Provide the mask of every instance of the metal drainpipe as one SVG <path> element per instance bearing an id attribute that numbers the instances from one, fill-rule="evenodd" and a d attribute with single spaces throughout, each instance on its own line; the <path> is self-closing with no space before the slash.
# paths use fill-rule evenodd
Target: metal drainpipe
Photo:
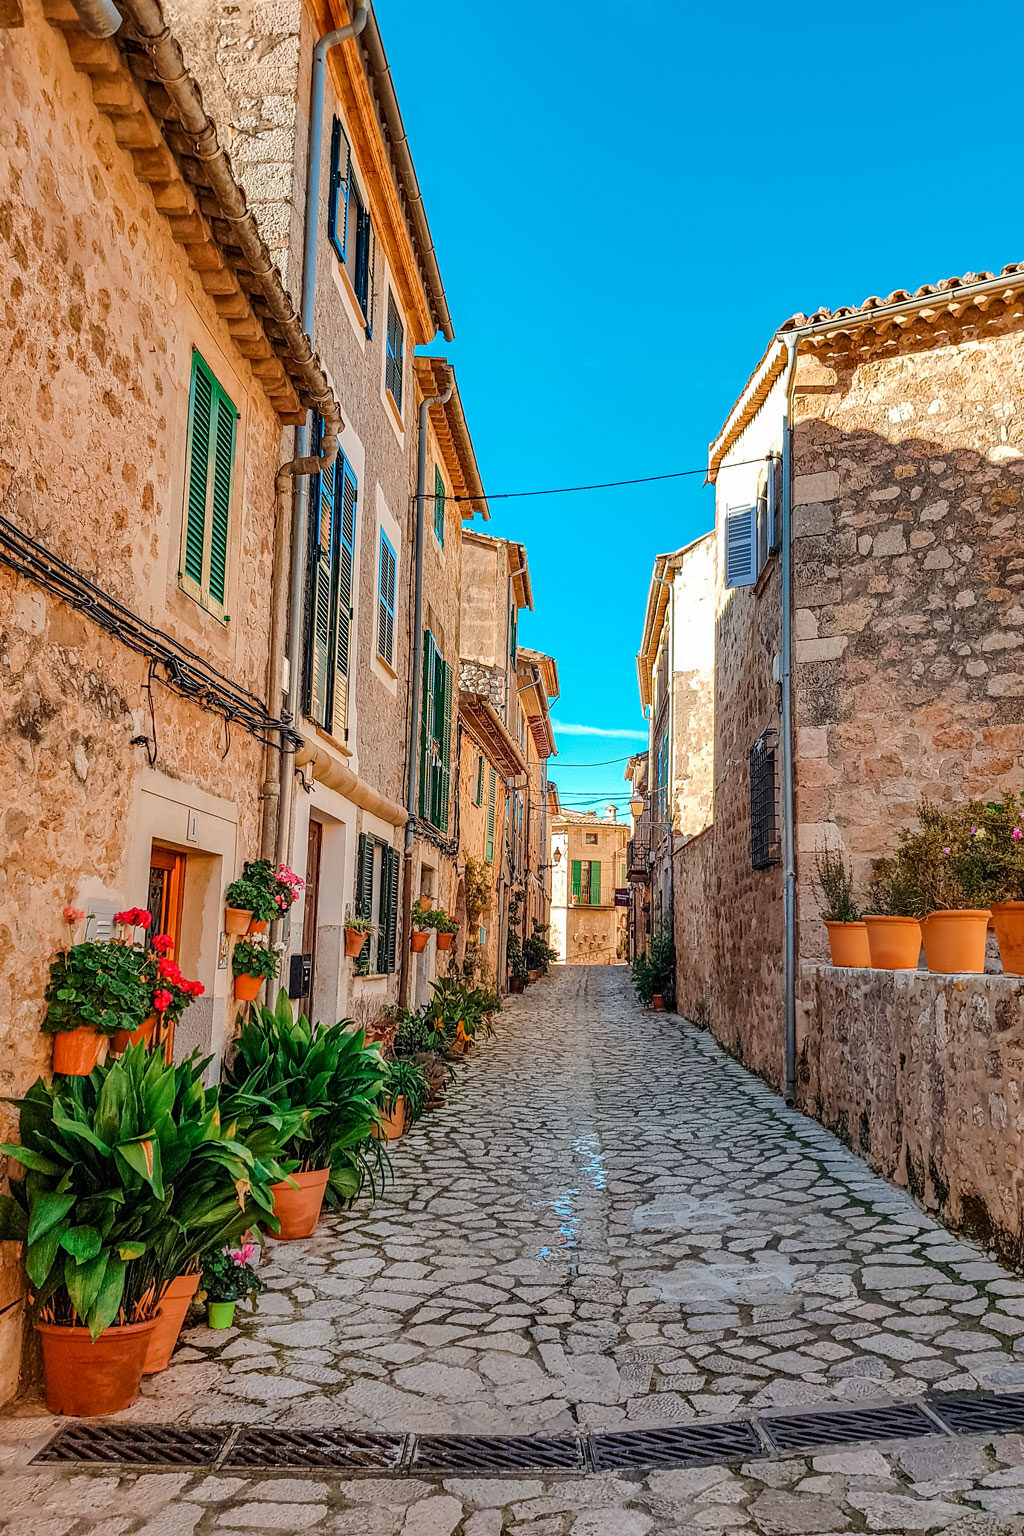
<path id="1" fill-rule="evenodd" d="M 113 0 L 71 0 L 83 30 L 93 37 L 102 38 L 113 36 L 121 26 L 123 17 Z"/>
<path id="2" fill-rule="evenodd" d="M 796 953 L 795 908 L 796 884 L 794 821 L 794 755 L 792 709 L 792 394 L 798 338 L 788 336 L 784 338 L 787 351 L 784 391 L 784 410 L 782 440 L 782 497 L 780 538 L 781 612 L 780 680 L 781 684 L 780 716 L 782 747 L 783 894 L 784 938 L 785 1085 L 785 1103 L 794 1105 L 796 1094 Z"/>
<path id="3" fill-rule="evenodd" d="M 313 332 L 319 223 L 319 199 L 322 156 L 322 132 L 326 77 L 326 57 L 332 48 L 362 32 L 368 18 L 368 8 L 360 4 L 348 26 L 333 30 L 319 38 L 313 49 L 303 239 L 302 287 L 300 317 L 303 329 L 310 337 Z M 288 682 L 285 718 L 291 724 L 300 716 L 299 697 L 307 532 L 308 476 L 304 470 L 294 472 L 290 578 L 287 635 Z M 289 753 L 281 753 L 276 855 L 279 862 L 286 862 L 290 854 L 294 821 L 294 767 Z M 296 459 L 300 463 L 308 457 L 310 428 L 304 423 L 295 433 Z M 324 454 L 324 468 L 329 467 L 336 454 Z"/>
<path id="4" fill-rule="evenodd" d="M 422 621 L 423 598 L 422 585 L 424 507 L 426 496 L 427 437 L 429 411 L 436 405 L 447 404 L 454 392 L 454 376 L 449 369 L 449 382 L 440 395 L 424 399 L 419 406 L 417 457 L 417 487 L 415 499 L 413 573 L 413 649 L 410 676 L 411 698 L 409 714 L 409 730 L 405 841 L 403 867 L 403 926 L 402 961 L 400 973 L 400 1006 L 407 1007 L 410 978 L 409 950 L 405 940 L 410 930 L 412 906 L 412 871 L 416 808 L 416 794 L 419 772 L 419 744 L 422 655 L 423 650 Z"/>

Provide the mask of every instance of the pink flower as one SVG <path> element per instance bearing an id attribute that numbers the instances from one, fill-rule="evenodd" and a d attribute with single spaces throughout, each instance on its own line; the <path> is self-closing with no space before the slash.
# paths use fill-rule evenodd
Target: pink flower
<path id="1" fill-rule="evenodd" d="M 1012 831 L 1011 836 L 1013 840 L 1019 840 L 1024 837 L 1024 831 L 1022 831 L 1020 827 L 1015 827 Z"/>
<path id="2" fill-rule="evenodd" d="M 949 855 L 951 852 L 951 848 L 947 846 L 948 847 L 944 847 L 943 851 L 945 855 Z"/>
<path id="3" fill-rule="evenodd" d="M 972 836 L 976 835 L 978 832 L 977 826 L 972 826 L 970 830 Z"/>
<path id="4" fill-rule="evenodd" d="M 153 1005 L 156 1012 L 161 1013 L 165 1012 L 173 1003 L 173 997 L 170 991 L 164 990 L 159 990 L 153 994 Z"/>
<path id="5" fill-rule="evenodd" d="M 73 926 L 84 919 L 86 914 L 81 910 L 69 905 L 64 908 L 62 912 L 63 917 L 69 924 Z"/>

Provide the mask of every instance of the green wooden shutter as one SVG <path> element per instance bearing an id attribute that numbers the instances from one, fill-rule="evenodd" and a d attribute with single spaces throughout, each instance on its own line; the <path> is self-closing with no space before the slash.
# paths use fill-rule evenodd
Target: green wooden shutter
<path id="1" fill-rule="evenodd" d="M 576 902 L 580 901 L 582 893 L 582 861 L 578 860 L 573 860 L 571 866 L 571 893 L 573 898 Z"/>
<path id="2" fill-rule="evenodd" d="M 380 924 L 380 939 L 378 947 L 378 972 L 393 973 L 396 967 L 396 951 L 400 860 L 397 851 L 387 846 L 382 849 L 382 885 L 379 920 Z"/>
<path id="3" fill-rule="evenodd" d="M 348 734 L 349 703 L 349 681 L 351 668 L 350 645 L 351 639 L 355 526 L 357 507 L 357 485 L 349 463 L 339 455 L 340 481 L 336 472 L 336 485 L 341 494 L 335 497 L 338 516 L 337 553 L 337 579 L 335 635 L 335 679 L 332 728 L 334 734 Z"/>
<path id="4" fill-rule="evenodd" d="M 478 754 L 477 759 L 475 788 L 474 791 L 474 801 L 478 806 L 483 803 L 484 787 L 484 758 L 482 754 Z"/>
<path id="5" fill-rule="evenodd" d="M 392 870 L 389 846 L 383 845 L 381 851 L 381 873 L 377 917 L 377 930 L 375 948 L 375 968 L 378 974 L 387 973 L 387 916 L 390 911 L 392 894 L 391 890 Z"/>
<path id="6" fill-rule="evenodd" d="M 194 351 L 190 385 L 186 482 L 187 489 L 181 577 L 184 588 L 221 618 L 226 594 L 226 578 L 236 436 L 237 410 L 200 355 Z"/>
<path id="7" fill-rule="evenodd" d="M 434 531 L 439 543 L 443 548 L 444 540 L 445 514 L 445 485 L 439 466 L 435 465 Z"/>
<path id="8" fill-rule="evenodd" d="M 451 774 L 451 753 L 453 676 L 451 665 L 439 658 L 441 704 L 437 735 L 439 755 L 435 787 L 435 814 L 434 824 L 442 831 L 448 830 Z"/>
<path id="9" fill-rule="evenodd" d="M 489 771 L 485 842 L 485 859 L 488 864 L 493 863 L 495 839 L 496 799 L 496 781 L 497 777 L 495 768 L 491 767 Z"/>
<path id="10" fill-rule="evenodd" d="M 372 919 L 373 873 L 375 842 L 373 838 L 360 833 L 357 848 L 355 904 L 356 915 L 362 918 Z M 366 943 L 357 960 L 356 973 L 361 975 L 369 973 L 372 944 Z"/>
<path id="11" fill-rule="evenodd" d="M 377 650 L 380 657 L 390 666 L 394 660 L 396 563 L 395 552 L 383 531 L 380 536 L 380 548 L 378 594 L 378 621 Z"/>
<path id="12" fill-rule="evenodd" d="M 590 904 L 601 904 L 601 862 L 597 860 L 590 860 Z"/>
<path id="13" fill-rule="evenodd" d="M 432 804 L 434 776 L 433 752 L 435 731 L 434 719 L 435 709 L 436 649 L 433 634 L 428 629 L 424 633 L 422 702 L 420 738 L 419 815 L 429 819 Z"/>
<path id="14" fill-rule="evenodd" d="M 184 573 L 202 587 L 204 572 L 205 532 L 209 449 L 213 408 L 213 378 L 198 354 L 193 353 L 189 408 L 187 496 L 184 564 Z"/>
<path id="15" fill-rule="evenodd" d="M 334 605 L 335 528 L 334 497 L 335 478 L 340 466 L 336 460 L 334 465 L 319 474 L 312 482 L 306 627 L 305 690 L 306 709 L 311 718 L 330 730 L 333 688 L 332 667 L 332 609 Z M 322 423 L 314 422 L 313 447 L 317 453 L 322 435 Z"/>

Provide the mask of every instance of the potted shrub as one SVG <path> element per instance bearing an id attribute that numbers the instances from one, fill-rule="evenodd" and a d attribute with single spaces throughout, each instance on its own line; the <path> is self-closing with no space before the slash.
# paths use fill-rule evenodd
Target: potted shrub
<path id="1" fill-rule="evenodd" d="M 273 1185 L 274 1211 L 280 1222 L 279 1238 L 289 1240 L 309 1236 L 315 1230 L 325 1196 L 334 1204 L 355 1198 L 368 1177 L 373 1186 L 382 1166 L 382 1154 L 372 1137 L 387 1074 L 377 1046 L 366 1047 L 362 1033 L 350 1028 L 351 1020 L 314 1029 L 304 1016 L 293 1017 L 291 1003 L 282 988 L 274 1009 L 260 1008 L 242 1029 L 227 1081 L 234 1088 L 263 1095 L 286 1111 L 299 1111 L 303 1121 L 283 1150 L 295 1163 L 289 1177 Z"/>
<path id="2" fill-rule="evenodd" d="M 430 910 L 423 907 L 421 901 L 417 900 L 412 910 L 411 953 L 419 953 L 424 952 L 427 946 L 432 925 L 430 921 L 431 914 Z"/>
<path id="3" fill-rule="evenodd" d="M 150 996 L 142 977 L 144 958 L 141 948 L 121 937 L 107 941 L 82 941 L 59 953 L 52 963 L 45 995 L 47 1004 L 41 1030 L 54 1036 L 53 1071 L 66 1076 L 86 1076 L 105 1058 L 111 1038 L 121 1031 L 134 1032 L 143 1029 L 151 1012 Z M 150 913 L 132 909 L 116 915 L 123 935 L 131 917 L 150 921 Z M 70 907 L 64 913 L 72 927 L 82 915 Z"/>
<path id="4" fill-rule="evenodd" d="M 279 969 L 279 955 L 264 945 L 244 937 L 236 942 L 232 955 L 232 967 L 234 979 L 234 995 L 237 1001 L 255 1001 L 264 980 L 276 977 Z"/>
<path id="5" fill-rule="evenodd" d="M 358 959 L 375 927 L 370 919 L 358 916 L 354 916 L 349 913 L 345 919 L 345 953 L 348 958 Z"/>
<path id="6" fill-rule="evenodd" d="M 675 956 L 674 941 L 670 925 L 664 921 L 652 935 L 649 951 L 636 957 L 632 966 L 632 978 L 638 999 L 642 1005 L 656 1011 L 662 1011 L 674 1005 L 675 995 Z"/>
<path id="7" fill-rule="evenodd" d="M 451 949 L 459 926 L 445 911 L 438 909 L 430 914 L 433 919 L 433 926 L 437 935 L 436 942 L 438 951 L 442 953 Z"/>
<path id="8" fill-rule="evenodd" d="M 918 811 L 918 829 L 903 829 L 896 858 L 906 880 L 920 894 L 924 918 L 922 929 L 925 958 L 931 972 L 984 972 L 987 931 L 990 918 L 988 906 L 994 882 L 987 852 L 987 833 L 983 822 L 984 806 L 976 802 L 954 810 L 945 810 L 923 798 Z"/>
<path id="9" fill-rule="evenodd" d="M 542 925 L 534 918 L 533 930 L 523 945 L 523 953 L 530 980 L 535 980 L 547 972 L 550 965 L 558 958 L 557 953 L 546 940 L 545 936 L 548 931 L 548 925 Z"/>
<path id="10" fill-rule="evenodd" d="M 272 1187 L 287 1173 L 288 1165 L 280 1160 L 283 1145 L 299 1124 L 299 1117 L 282 1117 L 271 1102 L 255 1098 L 225 1114 L 219 1087 L 207 1088 L 200 1077 L 210 1062 L 195 1055 L 174 1070 L 175 1092 L 168 1119 L 158 1125 L 164 1183 L 171 1189 L 167 1218 L 154 1243 L 154 1259 L 167 1281 L 160 1295 L 156 1326 L 146 1351 L 142 1374 L 158 1373 L 169 1364 L 182 1324 L 200 1282 L 204 1250 L 210 1245 L 236 1244 L 251 1226 L 275 1228 Z M 176 1128 L 173 1140 L 166 1135 L 168 1123 Z"/>
<path id="11" fill-rule="evenodd" d="M 138 1045 L 90 1076 L 35 1084 L 18 1104 L 21 1145 L 4 1145 L 2 1151 L 28 1171 L 0 1201 L 0 1238 L 24 1238 L 32 1314 L 42 1341 L 47 1408 L 52 1412 L 86 1416 L 118 1412 L 136 1399 L 162 1296 L 187 1252 L 194 1252 L 224 1225 L 252 1219 L 246 1205 L 254 1174 L 253 1158 L 220 1135 L 214 1110 L 202 1103 L 187 1117 L 180 1110 L 181 1092 L 192 1092 L 192 1065 L 173 1069 Z"/>
<path id="12" fill-rule="evenodd" d="M 992 899 L 989 904 L 1004 974 L 1024 975 L 1024 800 L 1014 792 L 1008 792 L 999 800 L 979 806 L 976 823 L 983 827 L 986 837 L 975 847 L 985 860 Z"/>
<path id="13" fill-rule="evenodd" d="M 377 1134 L 387 1140 L 397 1139 L 407 1128 L 422 1116 L 426 1102 L 428 1090 L 427 1078 L 422 1065 L 406 1058 L 397 1058 L 386 1063 L 387 1073 L 381 1105 L 380 1127 L 374 1127 Z"/>
<path id="14" fill-rule="evenodd" d="M 832 965 L 842 967 L 869 967 L 870 961 L 866 927 L 854 898 L 852 873 L 841 850 L 823 846 L 817 850 L 815 860 L 817 881 L 822 898 L 822 918 L 827 929 Z"/>
<path id="15" fill-rule="evenodd" d="M 202 1258 L 201 1287 L 206 1297 L 208 1327 L 212 1329 L 227 1329 L 233 1325 L 236 1302 L 252 1297 L 252 1309 L 255 1310 L 255 1297 L 263 1288 L 261 1279 L 251 1263 L 257 1252 L 257 1245 L 250 1242 L 235 1248 L 228 1246 L 210 1248 Z"/>
<path id="16" fill-rule="evenodd" d="M 925 906 L 920 890 L 896 857 L 879 858 L 873 862 L 868 907 L 864 917 L 868 938 L 870 966 L 877 969 L 917 969 L 922 943 L 921 917 Z"/>

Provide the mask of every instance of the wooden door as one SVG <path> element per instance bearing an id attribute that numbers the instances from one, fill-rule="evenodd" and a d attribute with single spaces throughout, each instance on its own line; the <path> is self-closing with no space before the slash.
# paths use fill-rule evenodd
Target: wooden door
<path id="1" fill-rule="evenodd" d="M 156 934 L 166 934 L 173 940 L 173 947 L 167 954 L 180 962 L 180 946 L 186 855 L 180 852 L 154 843 L 151 848 L 148 905 L 153 920 L 147 935 L 147 942 Z M 166 1027 L 162 1037 L 168 1064 L 173 1058 L 174 1023 Z"/>
<path id="2" fill-rule="evenodd" d="M 322 824 L 311 818 L 309 822 L 305 880 L 305 899 L 302 936 L 302 953 L 309 956 L 309 990 L 305 998 L 308 1010 L 315 986 L 316 948 L 318 921 L 318 903 L 323 831 Z"/>

